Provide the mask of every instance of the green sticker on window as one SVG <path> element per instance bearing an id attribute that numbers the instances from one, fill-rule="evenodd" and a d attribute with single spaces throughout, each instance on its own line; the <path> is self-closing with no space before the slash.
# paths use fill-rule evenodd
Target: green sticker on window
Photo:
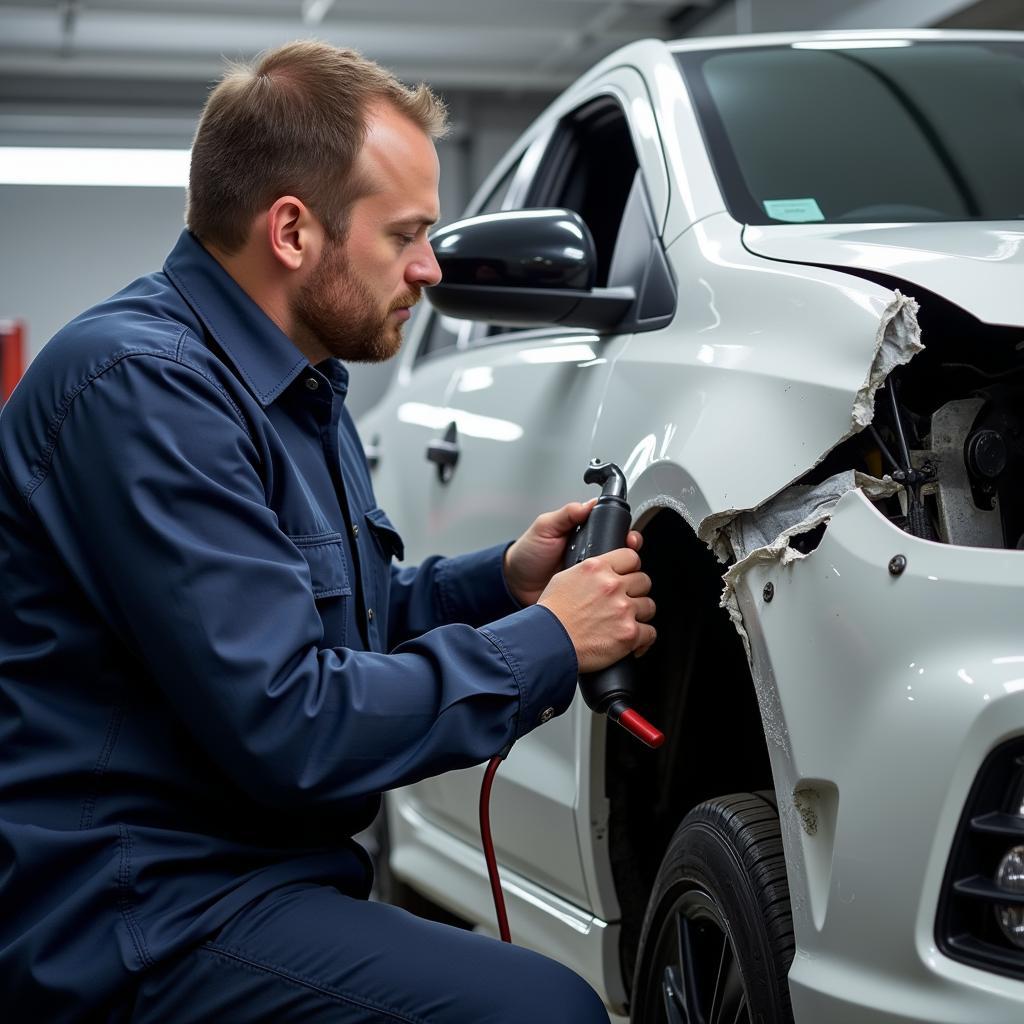
<path id="1" fill-rule="evenodd" d="M 816 200 L 812 198 L 801 198 L 797 199 L 775 200 L 763 200 L 763 206 L 767 214 L 777 220 L 797 223 L 815 221 L 821 221 L 825 219 Z"/>

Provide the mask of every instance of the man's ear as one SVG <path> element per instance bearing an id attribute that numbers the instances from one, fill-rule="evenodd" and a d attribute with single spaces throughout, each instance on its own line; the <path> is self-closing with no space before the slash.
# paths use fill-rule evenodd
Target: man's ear
<path id="1" fill-rule="evenodd" d="M 286 269 L 294 271 L 301 269 L 303 265 L 316 260 L 322 246 L 322 229 L 317 219 L 303 202 L 294 196 L 283 196 L 275 201 L 268 211 L 266 217 L 266 230 L 271 253 L 276 261 Z"/>

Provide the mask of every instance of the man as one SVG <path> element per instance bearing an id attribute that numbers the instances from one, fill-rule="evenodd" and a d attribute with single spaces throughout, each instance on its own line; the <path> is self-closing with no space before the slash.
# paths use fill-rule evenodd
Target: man
<path id="1" fill-rule="evenodd" d="M 604 1020 L 597 995 L 569 971 L 533 953 L 365 901 L 371 877 L 365 853 L 349 838 L 372 822 L 386 788 L 486 760 L 570 704 L 578 671 L 593 671 L 653 643 L 653 607 L 632 534 L 628 548 L 558 573 L 566 535 L 590 510 L 579 503 L 542 516 L 513 545 L 400 570 L 401 540 L 376 502 L 345 399 L 348 360 L 383 360 L 397 351 L 409 309 L 440 274 L 425 233 L 438 216 L 436 138 L 444 128 L 443 108 L 424 86 L 412 92 L 356 53 L 299 42 L 266 55 L 255 70 L 233 69 L 209 98 L 194 144 L 186 230 L 163 268 L 77 318 L 45 346 L 0 417 L 0 850 L 0 1004 L 10 1021 L 370 1021 L 441 1022 Z"/>

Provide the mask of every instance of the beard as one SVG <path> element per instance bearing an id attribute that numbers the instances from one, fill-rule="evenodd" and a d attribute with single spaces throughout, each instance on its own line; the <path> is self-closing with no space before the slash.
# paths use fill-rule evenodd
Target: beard
<path id="1" fill-rule="evenodd" d="M 388 360 L 399 351 L 402 341 L 402 323 L 391 319 L 390 314 L 398 309 L 414 305 L 421 297 L 421 289 L 412 289 L 395 300 L 384 311 L 368 285 L 355 275 L 339 241 L 328 245 L 310 279 L 303 285 L 294 301 L 293 313 L 297 323 L 308 332 L 333 356 L 349 362 L 380 362 Z"/>

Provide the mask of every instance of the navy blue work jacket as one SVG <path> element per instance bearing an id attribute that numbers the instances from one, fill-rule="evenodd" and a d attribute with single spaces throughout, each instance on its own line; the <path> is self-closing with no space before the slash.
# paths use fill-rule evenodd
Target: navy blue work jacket
<path id="1" fill-rule="evenodd" d="M 375 500 L 357 432 L 344 405 L 348 374 L 335 359 L 313 366 L 187 231 L 163 267 L 78 317 L 44 347 L 0 415 L 0 1011 L 6 1020 L 71 1021 L 114 1010 L 140 970 L 202 940 L 247 903 L 276 886 L 302 880 L 328 881 L 355 895 L 369 891 L 367 856 L 350 838 L 374 819 L 381 791 L 485 760 L 537 725 L 545 708 L 564 711 L 574 694 L 577 666 L 571 642 L 555 616 L 540 606 L 518 609 L 503 580 L 502 548 L 398 569 L 402 541 Z"/>

